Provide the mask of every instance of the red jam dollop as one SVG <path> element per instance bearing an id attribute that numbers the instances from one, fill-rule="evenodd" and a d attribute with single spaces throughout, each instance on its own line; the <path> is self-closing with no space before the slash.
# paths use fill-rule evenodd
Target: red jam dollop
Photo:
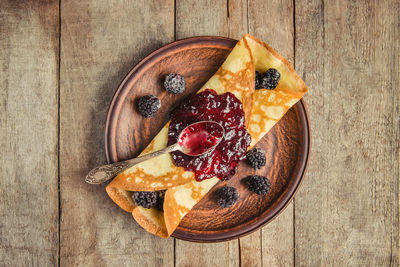
<path id="1" fill-rule="evenodd" d="M 168 136 L 168 146 L 176 143 L 182 130 L 191 124 L 201 121 L 213 121 L 218 123 L 225 129 L 225 135 L 215 149 L 205 154 L 198 156 L 189 156 L 179 151 L 171 152 L 172 158 L 176 166 L 182 167 L 187 171 L 195 172 L 195 178 L 198 182 L 215 176 L 222 180 L 226 180 L 231 178 L 236 173 L 238 162 L 244 159 L 247 149 L 251 142 L 251 138 L 245 127 L 245 115 L 240 101 L 230 92 L 219 95 L 213 90 L 207 89 L 198 94 L 193 95 L 186 99 L 172 113 Z"/>
<path id="2" fill-rule="evenodd" d="M 224 135 L 224 129 L 218 124 L 214 122 L 206 121 L 198 122 L 189 126 L 182 131 L 178 140 L 178 144 L 184 149 L 184 153 L 191 156 L 196 156 L 204 153 L 216 146 Z"/>

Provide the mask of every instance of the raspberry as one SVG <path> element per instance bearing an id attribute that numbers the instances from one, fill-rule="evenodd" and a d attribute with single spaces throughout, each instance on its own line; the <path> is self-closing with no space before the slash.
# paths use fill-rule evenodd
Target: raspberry
<path id="1" fill-rule="evenodd" d="M 164 86 L 167 91 L 171 93 L 176 94 L 182 93 L 184 92 L 186 88 L 184 87 L 186 86 L 185 79 L 182 75 L 171 73 L 165 77 Z"/>
<path id="2" fill-rule="evenodd" d="M 133 193 L 132 197 L 137 206 L 141 206 L 147 209 L 149 209 L 153 207 L 156 204 L 158 196 L 157 192 L 152 192 L 138 191 Z"/>
<path id="3" fill-rule="evenodd" d="M 254 176 L 247 176 L 245 179 L 246 182 L 249 190 L 259 195 L 263 195 L 267 194 L 270 191 L 271 187 L 270 189 L 271 184 L 268 178 L 264 176 L 252 175 Z"/>
<path id="4" fill-rule="evenodd" d="M 161 106 L 161 104 L 160 100 L 156 97 L 152 95 L 145 95 L 139 99 L 138 105 L 138 109 L 142 116 L 147 118 L 149 117 L 153 117 Z"/>
<path id="5" fill-rule="evenodd" d="M 263 88 L 270 89 L 274 89 L 276 88 L 278 84 L 280 79 L 280 75 L 279 71 L 273 68 L 271 68 L 266 71 L 266 72 L 262 74 L 262 77 L 260 81 L 262 89 Z"/>
<path id="6" fill-rule="evenodd" d="M 247 152 L 246 156 L 246 160 L 249 165 L 253 168 L 255 169 L 259 169 L 263 166 L 265 166 L 266 162 L 265 151 L 261 149 L 257 148 L 254 148 Z"/>
<path id="7" fill-rule="evenodd" d="M 236 189 L 232 187 L 226 186 L 225 186 L 221 188 L 221 189 L 217 191 L 217 201 L 219 205 L 223 208 L 226 208 L 231 206 L 237 202 L 239 198 L 239 195 Z"/>

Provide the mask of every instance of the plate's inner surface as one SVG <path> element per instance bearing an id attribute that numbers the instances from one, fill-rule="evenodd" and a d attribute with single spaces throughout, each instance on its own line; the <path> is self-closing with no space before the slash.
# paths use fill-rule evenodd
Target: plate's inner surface
<path id="1" fill-rule="evenodd" d="M 239 166 L 238 173 L 229 181 L 217 184 L 195 207 L 183 220 L 174 234 L 175 237 L 191 240 L 214 241 L 232 238 L 246 233 L 269 220 L 282 209 L 295 190 L 301 178 L 305 163 L 304 154 L 308 152 L 306 148 L 307 128 L 306 117 L 303 105 L 298 102 L 256 146 L 266 150 L 266 166 L 254 172 L 259 175 L 266 175 L 271 181 L 271 192 L 265 196 L 259 196 L 248 191 L 242 180 L 246 176 L 254 173 L 243 161 Z M 110 120 L 107 137 L 108 157 L 112 162 L 137 156 L 165 124 L 169 119 L 169 112 L 189 94 L 197 91 L 219 68 L 235 43 L 220 40 L 215 45 L 201 42 L 197 45 L 178 47 L 164 50 L 149 59 L 127 77 L 114 99 L 115 103 L 110 112 Z M 155 117 L 145 120 L 137 111 L 136 107 L 137 99 L 145 94 L 151 94 L 156 96 L 161 100 L 162 106 Z M 239 201 L 230 208 L 221 209 L 215 201 L 215 191 L 225 184 L 233 186 L 239 191 L 240 197 Z M 184 75 L 187 85 L 186 93 L 179 95 L 167 94 L 162 85 L 163 77 L 169 73 L 178 73 Z"/>

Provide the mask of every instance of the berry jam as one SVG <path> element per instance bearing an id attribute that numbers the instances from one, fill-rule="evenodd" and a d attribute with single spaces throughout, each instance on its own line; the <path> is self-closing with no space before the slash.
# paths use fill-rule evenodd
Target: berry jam
<path id="1" fill-rule="evenodd" d="M 206 89 L 206 90 L 187 99 L 172 112 L 168 136 L 168 146 L 176 143 L 180 134 L 184 128 L 193 123 L 200 121 L 213 121 L 218 123 L 225 129 L 225 135 L 215 149 L 205 154 L 198 156 L 188 156 L 179 151 L 172 152 L 171 154 L 175 165 L 195 173 L 195 180 L 200 181 L 216 176 L 222 180 L 226 180 L 232 177 L 236 172 L 237 166 L 239 161 L 244 159 L 247 149 L 252 139 L 246 130 L 244 113 L 241 102 L 231 93 L 226 93 L 219 96 L 214 90 Z"/>
<path id="2" fill-rule="evenodd" d="M 182 147 L 181 151 L 188 155 L 193 156 L 199 155 L 204 153 L 213 148 L 219 143 L 224 134 L 224 130 L 222 126 L 214 122 L 206 121 L 195 123 L 189 126 L 182 131 L 178 140 L 178 144 Z"/>

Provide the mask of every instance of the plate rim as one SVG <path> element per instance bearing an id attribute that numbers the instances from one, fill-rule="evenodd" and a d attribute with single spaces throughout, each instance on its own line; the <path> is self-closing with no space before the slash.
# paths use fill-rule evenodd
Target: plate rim
<path id="1" fill-rule="evenodd" d="M 140 71 L 157 59 L 172 48 L 186 47 L 194 44 L 203 43 L 217 44 L 218 41 L 226 43 L 220 47 L 228 46 L 233 48 L 238 40 L 226 37 L 216 36 L 195 36 L 171 42 L 162 46 L 150 53 L 134 65 L 119 84 L 113 95 L 107 111 L 104 134 L 104 140 L 106 159 L 109 164 L 112 160 L 118 157 L 112 153 L 110 145 L 112 139 L 111 126 L 115 123 L 118 118 L 114 115 L 118 113 L 118 109 L 114 110 L 119 101 L 123 98 L 121 93 L 128 93 L 129 91 L 126 85 L 135 73 Z M 242 232 L 229 235 L 230 231 L 219 233 L 214 239 L 211 235 L 198 239 L 190 235 L 186 237 L 184 233 L 177 232 L 172 233 L 171 237 L 177 238 L 186 241 L 202 243 L 212 243 L 228 241 L 240 238 L 250 234 L 254 232 L 272 221 L 285 210 L 300 188 L 307 170 L 310 156 L 311 146 L 311 132 L 309 114 L 303 97 L 296 105 L 300 104 L 303 111 L 305 124 L 303 136 L 305 136 L 304 152 L 299 173 L 295 178 L 294 185 L 285 198 L 275 207 L 271 216 L 265 218 L 254 224 L 244 227 Z"/>

